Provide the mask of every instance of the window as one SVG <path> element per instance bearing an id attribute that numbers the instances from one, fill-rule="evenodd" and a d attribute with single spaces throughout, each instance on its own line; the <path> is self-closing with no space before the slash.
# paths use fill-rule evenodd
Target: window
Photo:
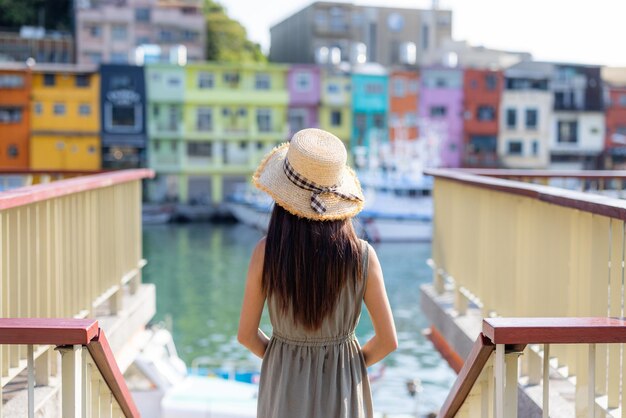
<path id="1" fill-rule="evenodd" d="M 302 109 L 289 109 L 288 120 L 290 132 L 296 132 L 301 130 L 307 127 L 306 111 Z"/>
<path id="2" fill-rule="evenodd" d="M 393 95 L 396 97 L 404 97 L 405 93 L 405 80 L 401 78 L 397 78 L 393 80 Z"/>
<path id="3" fill-rule="evenodd" d="M 164 43 L 172 42 L 174 38 L 172 31 L 163 29 L 159 31 L 159 38 L 161 42 L 166 42 Z"/>
<path id="4" fill-rule="evenodd" d="M 128 54 L 125 52 L 112 52 L 111 55 L 111 62 L 120 64 L 127 63 L 128 61 Z"/>
<path id="5" fill-rule="evenodd" d="M 327 92 L 331 94 L 334 94 L 339 93 L 340 89 L 338 85 L 333 83 L 330 83 L 327 87 Z"/>
<path id="6" fill-rule="evenodd" d="M 134 85 L 130 76 L 124 75 L 117 75 L 110 78 L 109 85 L 109 89 L 111 90 L 130 89 L 134 89 Z"/>
<path id="7" fill-rule="evenodd" d="M 410 80 L 409 83 L 409 93 L 412 94 L 417 94 L 419 89 L 419 82 L 416 80 Z"/>
<path id="8" fill-rule="evenodd" d="M 272 132 L 271 115 L 271 109 L 263 108 L 257 110 L 257 124 L 259 132 Z"/>
<path id="9" fill-rule="evenodd" d="M 233 88 L 238 86 L 239 80 L 239 73 L 228 72 L 223 74 L 223 79 L 224 83 L 229 87 Z"/>
<path id="10" fill-rule="evenodd" d="M 136 110 L 135 106 L 129 105 L 116 105 L 112 107 L 112 126 L 115 127 L 127 128 L 136 126 L 137 117 Z"/>
<path id="11" fill-rule="evenodd" d="M 54 115 L 64 115 L 65 113 L 65 104 L 61 103 L 55 103 L 53 106 L 53 111 Z"/>
<path id="12" fill-rule="evenodd" d="M 126 40 L 127 36 L 127 29 L 126 25 L 112 25 L 111 31 L 111 35 L 113 40 L 121 41 Z"/>
<path id="13" fill-rule="evenodd" d="M 18 157 L 19 155 L 19 151 L 18 147 L 14 144 L 10 144 L 7 148 L 7 155 L 9 158 L 10 159 L 14 159 Z"/>
<path id="14" fill-rule="evenodd" d="M 337 110 L 333 110 L 332 112 L 331 110 L 330 120 L 331 126 L 336 127 L 337 127 L 341 126 L 342 122 L 342 115 L 341 111 Z"/>
<path id="15" fill-rule="evenodd" d="M 385 116 L 382 114 L 375 114 L 373 117 L 373 124 L 375 128 L 379 128 L 381 129 L 385 127 Z"/>
<path id="16" fill-rule="evenodd" d="M 169 77 L 167 81 L 168 86 L 173 87 L 177 87 L 181 85 L 181 79 L 177 77 Z"/>
<path id="17" fill-rule="evenodd" d="M 312 75 L 307 72 L 300 72 L 295 74 L 295 87 L 297 91 L 302 92 L 311 90 L 312 84 Z"/>
<path id="18" fill-rule="evenodd" d="M 435 81 L 435 87 L 442 88 L 448 87 L 447 86 L 447 84 L 446 79 L 442 78 L 436 78 Z"/>
<path id="19" fill-rule="evenodd" d="M 90 145 L 89 147 L 88 145 L 87 152 L 90 154 L 95 154 L 96 152 L 96 147 L 92 145 Z"/>
<path id="20" fill-rule="evenodd" d="M 506 108 L 506 124 L 507 128 L 512 129 L 516 128 L 517 122 L 517 114 L 516 109 L 512 108 L 508 108 L 507 110 Z"/>
<path id="21" fill-rule="evenodd" d="M 212 142 L 191 141 L 187 143 L 187 155 L 191 157 L 201 157 L 210 158 L 212 155 Z"/>
<path id="22" fill-rule="evenodd" d="M 21 122 L 22 118 L 22 109 L 13 107 L 0 107 L 0 123 L 16 123 Z"/>
<path id="23" fill-rule="evenodd" d="M 365 93 L 368 94 L 383 94 L 384 92 L 384 88 L 382 84 L 378 83 L 369 83 L 365 85 Z"/>
<path id="24" fill-rule="evenodd" d="M 198 32 L 186 29 L 182 31 L 182 36 L 183 40 L 189 41 L 193 41 L 197 39 L 198 37 Z"/>
<path id="25" fill-rule="evenodd" d="M 472 135 L 470 138 L 470 145 L 473 152 L 478 153 L 495 153 L 497 148 L 497 137 L 489 135 Z"/>
<path id="26" fill-rule="evenodd" d="M 0 88 L 20 88 L 24 86 L 24 79 L 22 76 L 18 75 L 0 75 Z"/>
<path id="27" fill-rule="evenodd" d="M 152 110 L 153 108 L 153 115 L 156 119 L 159 116 L 160 112 L 160 106 L 158 105 L 153 105 Z"/>
<path id="28" fill-rule="evenodd" d="M 35 114 L 40 115 L 43 113 L 43 107 L 42 103 L 38 102 L 37 101 L 34 105 L 34 110 Z"/>
<path id="29" fill-rule="evenodd" d="M 578 121 L 559 121 L 558 124 L 557 142 L 562 143 L 577 143 L 577 139 Z"/>
<path id="30" fill-rule="evenodd" d="M 197 131 L 213 131 L 212 120 L 212 108 L 200 107 L 197 110 Z"/>
<path id="31" fill-rule="evenodd" d="M 207 89 L 214 88 L 214 73 L 201 72 L 199 73 L 198 74 L 198 88 L 204 89 L 206 88 Z"/>
<path id="32" fill-rule="evenodd" d="M 255 77 L 255 89 L 260 90 L 269 90 L 271 86 L 269 74 L 265 73 L 258 73 Z"/>
<path id="33" fill-rule="evenodd" d="M 485 76 L 485 83 L 487 90 L 491 90 L 492 91 L 497 89 L 497 78 L 495 74 L 488 74 L 486 75 Z"/>
<path id="34" fill-rule="evenodd" d="M 470 83 L 471 88 L 474 90 L 476 90 L 478 87 L 478 81 L 476 79 L 472 79 Z"/>
<path id="35" fill-rule="evenodd" d="M 443 117 L 447 114 L 447 110 L 445 106 L 432 106 L 430 109 L 430 116 L 433 117 Z"/>
<path id="36" fill-rule="evenodd" d="M 621 94 L 619 97 L 619 105 L 622 107 L 626 107 L 626 94 Z"/>
<path id="37" fill-rule="evenodd" d="M 510 155 L 522 155 L 523 153 L 523 145 L 522 141 L 516 140 L 509 140 L 507 144 L 507 153 Z"/>
<path id="38" fill-rule="evenodd" d="M 161 80 L 161 75 L 162 74 L 154 72 L 156 73 L 151 73 L 150 77 L 152 81 L 156 82 L 160 82 Z"/>
<path id="39" fill-rule="evenodd" d="M 54 86 L 55 84 L 55 75 L 53 74 L 44 74 L 44 86 Z"/>
<path id="40" fill-rule="evenodd" d="M 89 62 L 90 62 L 93 64 L 99 64 L 102 60 L 102 54 L 99 52 L 88 52 L 85 54 L 87 57 Z"/>
<path id="41" fill-rule="evenodd" d="M 531 108 L 527 109 L 526 110 L 526 128 L 529 129 L 537 129 L 538 121 L 538 113 L 537 109 Z"/>
<path id="42" fill-rule="evenodd" d="M 246 108 L 239 108 L 238 111 L 238 116 L 243 117 L 247 116 L 247 112 Z"/>
<path id="43" fill-rule="evenodd" d="M 89 104 L 80 104 L 79 107 L 79 114 L 82 116 L 87 116 L 91 114 L 91 108 Z"/>
<path id="44" fill-rule="evenodd" d="M 146 8 L 138 8 L 136 9 L 135 10 L 135 21 L 140 22 L 150 22 L 150 9 Z"/>
<path id="45" fill-rule="evenodd" d="M 495 120 L 495 108 L 492 106 L 487 105 L 483 105 L 478 107 L 477 115 L 477 119 L 480 121 L 491 121 Z"/>
<path id="46" fill-rule="evenodd" d="M 153 143 L 153 148 L 155 152 L 158 152 L 160 149 L 160 141 L 158 140 L 154 140 Z"/>
<path id="47" fill-rule="evenodd" d="M 89 85 L 89 77 L 86 75 L 76 75 L 75 80 L 75 86 L 80 87 L 88 87 Z"/>
<path id="48" fill-rule="evenodd" d="M 223 107 L 222 112 L 223 117 L 229 117 L 231 114 L 231 109 L 229 108 L 224 108 Z"/>
<path id="49" fill-rule="evenodd" d="M 92 38 L 100 38 L 101 36 L 102 31 L 101 26 L 97 25 L 89 25 L 87 26 L 87 30 Z"/>
<path id="50" fill-rule="evenodd" d="M 404 115 L 405 122 L 405 126 L 408 127 L 417 127 L 417 114 L 413 113 L 414 112 L 409 112 Z"/>
<path id="51" fill-rule="evenodd" d="M 169 106 L 167 127 L 169 131 L 174 131 L 178 130 L 179 117 L 179 113 L 178 108 L 177 106 L 173 105 Z"/>
<path id="52" fill-rule="evenodd" d="M 535 157 L 536 156 L 539 154 L 539 142 L 538 140 L 534 140 L 532 143 L 532 153 Z"/>

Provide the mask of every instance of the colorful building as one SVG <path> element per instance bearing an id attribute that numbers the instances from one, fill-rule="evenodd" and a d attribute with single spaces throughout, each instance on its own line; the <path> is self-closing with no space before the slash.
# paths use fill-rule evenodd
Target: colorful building
<path id="1" fill-rule="evenodd" d="M 352 79 L 349 73 L 335 69 L 329 68 L 321 70 L 321 101 L 319 111 L 319 127 L 332 133 L 342 140 L 346 145 L 350 145 L 350 140 L 352 133 Z"/>
<path id="2" fill-rule="evenodd" d="M 178 185 L 186 150 L 183 140 L 183 113 L 185 72 L 183 67 L 167 64 L 150 64 L 145 67 L 145 73 L 147 92 L 147 126 L 149 139 L 147 152 L 148 166 L 157 172 L 157 176 L 150 183 L 149 195 L 152 200 L 161 201 L 178 200 Z"/>
<path id="3" fill-rule="evenodd" d="M 289 134 L 290 138 L 296 132 L 305 128 L 319 128 L 320 85 L 320 68 L 312 65 L 293 65 L 289 68 L 287 81 L 289 93 L 289 107 L 288 112 Z"/>
<path id="4" fill-rule="evenodd" d="M 550 90 L 550 84 L 553 72 L 553 65 L 548 63 L 522 62 L 504 71 L 505 87 L 501 98 L 499 116 L 498 158 L 502 166 L 508 168 L 548 168 L 550 160 L 551 129 L 554 117 L 553 106 L 554 95 Z"/>
<path id="5" fill-rule="evenodd" d="M 378 155 L 378 146 L 388 142 L 388 136 L 387 123 L 389 103 L 388 96 L 388 76 L 383 68 L 376 65 L 368 65 L 356 68 L 352 75 L 352 109 L 353 117 L 351 145 L 357 167 L 363 166 L 370 155 Z"/>
<path id="6" fill-rule="evenodd" d="M 287 86 L 287 66 L 274 64 L 228 64 L 206 63 L 186 65 L 185 70 L 183 118 L 184 122 L 183 133 L 184 147 L 178 193 L 181 200 L 218 204 L 241 184 L 246 184 L 261 158 L 274 147 L 288 139 L 287 122 L 288 93 Z"/>
<path id="7" fill-rule="evenodd" d="M 419 76 L 416 71 L 403 71 L 397 70 L 391 72 L 389 82 L 389 137 L 391 141 L 402 140 L 414 140 L 418 138 L 418 130 Z"/>
<path id="8" fill-rule="evenodd" d="M 590 169 L 597 168 L 600 156 L 603 150 L 605 139 L 605 130 L 603 92 L 599 66 L 593 66 L 566 64 L 553 64 L 553 70 L 551 82 L 551 89 L 554 95 L 554 113 L 550 149 L 550 164 L 551 168 L 574 169 Z"/>
<path id="9" fill-rule="evenodd" d="M 481 69 L 466 69 L 464 73 L 463 90 L 463 142 L 462 165 L 466 167 L 494 167 L 498 165 L 497 156 L 497 141 L 499 130 L 499 109 L 504 83 L 504 77 L 501 71 Z"/>
<path id="10" fill-rule="evenodd" d="M 606 90 L 605 94 L 607 99 L 605 110 L 605 167 L 622 169 L 626 168 L 626 68 L 603 68 L 602 75 Z"/>
<path id="11" fill-rule="evenodd" d="M 30 108 L 31 72 L 25 65 L 5 63 L 0 66 L 0 168 L 14 168 L 27 169 L 29 165 Z"/>
<path id="12" fill-rule="evenodd" d="M 421 129 L 424 135 L 436 137 L 439 142 L 440 162 L 443 167 L 460 167 L 463 141 L 463 122 L 462 118 L 463 106 L 463 70 L 456 68 L 436 67 L 424 68 L 421 74 L 421 84 L 419 112 L 422 123 Z"/>
<path id="13" fill-rule="evenodd" d="M 121 64 L 117 65 L 104 65 L 100 66 L 101 88 L 101 105 L 102 167 L 108 169 L 137 168 L 146 167 L 146 152 L 147 138 L 145 109 L 146 97 L 144 71 L 142 67 Z"/>
<path id="14" fill-rule="evenodd" d="M 100 89 L 99 76 L 94 66 L 85 66 L 44 64 L 34 66 L 32 70 L 32 100 L 30 154 L 30 168 L 35 169 L 68 170 L 97 170 L 101 168 L 100 147 L 100 116 L 99 93 Z"/>

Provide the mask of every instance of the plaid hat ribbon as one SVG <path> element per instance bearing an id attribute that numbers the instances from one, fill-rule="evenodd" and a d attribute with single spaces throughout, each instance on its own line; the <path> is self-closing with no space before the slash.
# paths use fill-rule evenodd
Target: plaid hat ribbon
<path id="1" fill-rule="evenodd" d="M 341 192 L 336 189 L 341 185 L 339 184 L 327 187 L 318 185 L 302 176 L 296 171 L 292 167 L 287 158 L 285 157 L 283 167 L 284 172 L 290 181 L 300 188 L 311 191 L 311 206 L 317 213 L 321 215 L 325 213 L 327 209 L 324 203 L 320 198 L 320 195 L 324 193 L 330 193 L 347 200 L 356 201 L 361 201 L 362 199 L 354 194 Z"/>

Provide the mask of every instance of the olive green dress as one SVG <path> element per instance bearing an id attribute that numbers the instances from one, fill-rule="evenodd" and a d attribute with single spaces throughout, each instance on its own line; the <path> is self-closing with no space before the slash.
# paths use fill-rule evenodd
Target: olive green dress
<path id="1" fill-rule="evenodd" d="M 283 314 L 270 298 L 268 305 L 273 332 L 263 360 L 260 383 L 257 414 L 257 418 L 373 418 L 373 412 L 371 392 L 363 355 L 354 333 L 359 320 L 367 276 L 368 256 L 368 245 L 363 241 L 363 278 L 356 287 L 348 285 L 344 286 L 334 313 L 325 319 L 320 329 L 316 331 L 308 331 L 295 324 L 291 316 Z"/>

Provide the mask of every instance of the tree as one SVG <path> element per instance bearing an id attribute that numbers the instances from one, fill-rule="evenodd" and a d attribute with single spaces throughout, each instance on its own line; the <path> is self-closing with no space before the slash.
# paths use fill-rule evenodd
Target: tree
<path id="1" fill-rule="evenodd" d="M 57 0 L 53 1 L 41 0 L 0 0 L 0 27 L 4 27 L 18 30 L 22 25 L 37 26 L 42 25 L 47 29 L 69 31 L 71 30 L 72 14 L 72 0 Z"/>
<path id="2" fill-rule="evenodd" d="M 265 62 L 268 60 L 261 51 L 259 44 L 253 42 L 248 39 L 246 29 L 237 21 L 229 17 L 224 7 L 213 0 L 205 0 L 205 6 L 204 10 L 206 21 L 206 29 L 207 33 L 206 46 L 206 54 L 208 60 L 227 62 Z"/>

